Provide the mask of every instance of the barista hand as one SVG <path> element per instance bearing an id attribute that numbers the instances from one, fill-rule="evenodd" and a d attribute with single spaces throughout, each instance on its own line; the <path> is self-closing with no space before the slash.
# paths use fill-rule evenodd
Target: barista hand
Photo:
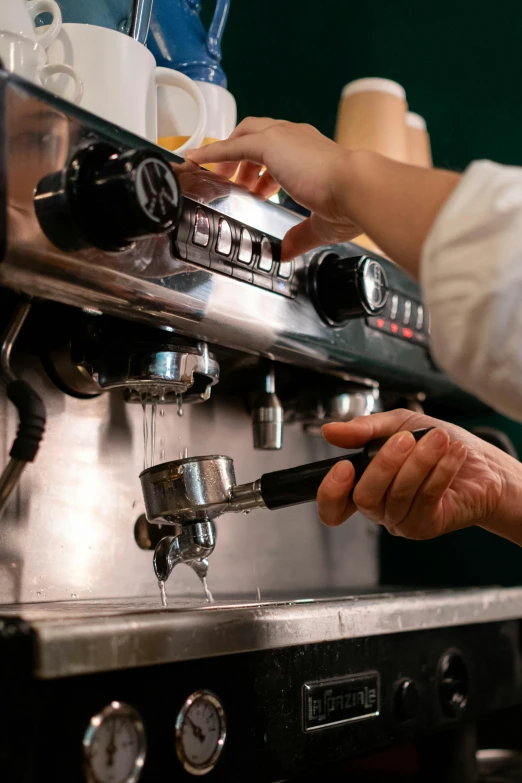
<path id="1" fill-rule="evenodd" d="M 351 152 L 342 148 L 310 126 L 264 118 L 248 118 L 238 125 L 230 138 L 186 153 L 188 159 L 198 164 L 217 163 L 219 173 L 231 178 L 240 164 L 236 182 L 267 198 L 281 186 L 296 201 L 312 212 L 311 217 L 289 231 L 283 241 L 282 254 L 287 260 L 323 244 L 347 241 L 364 232 L 386 253 L 416 276 L 424 241 L 439 211 L 459 181 L 459 175 L 445 171 L 420 168 L 400 163 L 374 153 L 363 151 Z M 267 170 L 259 177 L 263 166 Z"/>
<path id="2" fill-rule="evenodd" d="M 312 217 L 290 231 L 285 238 L 283 245 L 283 257 L 289 258 L 323 244 L 347 241 L 361 234 L 361 229 L 354 225 L 342 207 L 343 170 L 347 159 L 351 155 L 310 125 L 298 124 L 266 118 L 249 117 L 239 124 L 228 140 L 186 152 L 187 159 L 199 164 L 210 162 L 218 163 L 217 172 L 231 179 L 240 165 L 235 182 L 266 199 L 283 187 L 289 195 L 312 212 Z"/>
<path id="3" fill-rule="evenodd" d="M 522 545 L 522 465 L 502 451 L 457 426 L 408 410 L 395 410 L 356 419 L 351 422 L 325 425 L 322 433 L 330 443 L 345 448 L 359 448 L 373 438 L 394 436 L 382 447 L 362 476 L 351 495 L 354 473 L 353 466 L 348 461 L 337 463 L 321 484 L 317 497 L 319 513 L 324 523 L 330 526 L 339 525 L 357 510 L 376 523 L 384 525 L 391 534 L 419 540 L 428 539 L 472 525 L 478 525 Z M 426 427 L 436 427 L 417 443 L 408 431 Z"/>

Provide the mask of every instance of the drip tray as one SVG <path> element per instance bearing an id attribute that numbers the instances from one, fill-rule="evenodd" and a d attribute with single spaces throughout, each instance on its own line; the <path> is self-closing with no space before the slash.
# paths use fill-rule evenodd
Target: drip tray
<path id="1" fill-rule="evenodd" d="M 390 588 L 377 592 L 370 588 L 353 591 L 340 591 L 316 592 L 308 597 L 288 592 L 269 593 L 258 598 L 254 598 L 250 595 L 216 595 L 215 601 L 209 602 L 203 597 L 168 596 L 168 607 L 162 607 L 159 593 L 139 599 L 134 598 L 116 599 L 78 600 L 0 605 L 0 617 L 18 617 L 30 623 L 63 620 L 77 620 L 151 613 L 167 614 L 192 612 L 246 609 L 260 609 L 266 607 L 287 607 L 335 602 L 352 604 L 362 600 L 384 601 L 395 598 L 400 594 L 423 595 L 426 591 L 411 592 L 411 588 Z"/>
<path id="2" fill-rule="evenodd" d="M 456 590 L 392 591 L 293 599 L 287 595 L 274 595 L 263 601 L 245 600 L 238 596 L 223 598 L 211 604 L 198 600 L 171 599 L 171 607 L 164 609 L 159 606 L 159 596 L 139 600 L 76 601 L 0 606 L 0 628 L 28 628 L 34 645 L 35 676 L 45 679 L 234 654 L 422 630 L 519 619 L 522 615 L 522 588 L 481 588 Z"/>

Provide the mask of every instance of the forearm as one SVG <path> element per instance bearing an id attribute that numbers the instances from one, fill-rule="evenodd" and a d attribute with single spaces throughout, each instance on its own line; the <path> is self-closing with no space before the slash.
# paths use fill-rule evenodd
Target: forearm
<path id="1" fill-rule="evenodd" d="M 415 277 L 419 277 L 419 266 L 423 244 L 440 210 L 459 182 L 461 176 L 452 172 L 435 169 L 424 169 L 403 164 L 371 152 L 359 151 L 348 154 L 339 181 L 339 200 L 350 219 L 356 224 L 390 257 L 406 269 Z"/>

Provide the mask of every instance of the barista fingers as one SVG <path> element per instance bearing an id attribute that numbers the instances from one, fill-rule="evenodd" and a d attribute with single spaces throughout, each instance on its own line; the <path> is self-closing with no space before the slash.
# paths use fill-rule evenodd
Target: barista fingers
<path id="1" fill-rule="evenodd" d="M 472 164 L 463 175 L 399 163 L 372 152 L 344 150 L 309 125 L 298 125 L 266 118 L 250 118 L 241 123 L 228 140 L 188 152 L 185 157 L 198 164 L 217 163 L 222 174 L 231 178 L 237 172 L 236 181 L 266 198 L 281 185 L 293 199 L 311 211 L 311 217 L 289 231 L 283 242 L 283 258 L 290 258 L 322 244 L 351 240 L 363 232 L 414 277 L 420 277 L 431 318 L 432 348 L 439 365 L 462 386 L 501 412 L 522 421 L 522 310 L 519 306 L 522 230 L 522 169 L 482 161 Z M 324 428 L 325 437 L 334 445 L 356 448 L 376 437 L 394 435 L 367 469 L 350 498 L 353 476 L 349 463 L 340 463 L 325 479 L 318 493 L 319 512 L 326 524 L 337 525 L 358 509 L 397 535 L 425 539 L 475 523 L 522 545 L 522 466 L 515 459 L 459 428 L 410 411 L 394 411 Z M 436 429 L 418 443 L 405 431 L 431 426 Z"/>

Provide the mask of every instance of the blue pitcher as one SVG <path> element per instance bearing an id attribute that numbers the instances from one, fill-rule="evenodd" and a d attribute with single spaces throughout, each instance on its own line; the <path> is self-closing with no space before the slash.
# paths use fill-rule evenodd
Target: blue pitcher
<path id="1" fill-rule="evenodd" d="M 83 23 L 106 27 L 112 29 L 127 32 L 131 20 L 133 5 L 133 0 L 57 0 L 61 9 L 63 21 L 67 23 Z"/>
<path id="2" fill-rule="evenodd" d="M 154 0 L 150 27 L 147 43 L 159 66 L 169 67 L 184 73 L 195 81 L 212 83 L 226 88 L 227 82 L 226 77 L 221 67 L 221 42 L 230 6 L 230 0 L 217 0 L 214 16 L 207 33 L 200 19 L 201 3 L 197 0 Z"/>

